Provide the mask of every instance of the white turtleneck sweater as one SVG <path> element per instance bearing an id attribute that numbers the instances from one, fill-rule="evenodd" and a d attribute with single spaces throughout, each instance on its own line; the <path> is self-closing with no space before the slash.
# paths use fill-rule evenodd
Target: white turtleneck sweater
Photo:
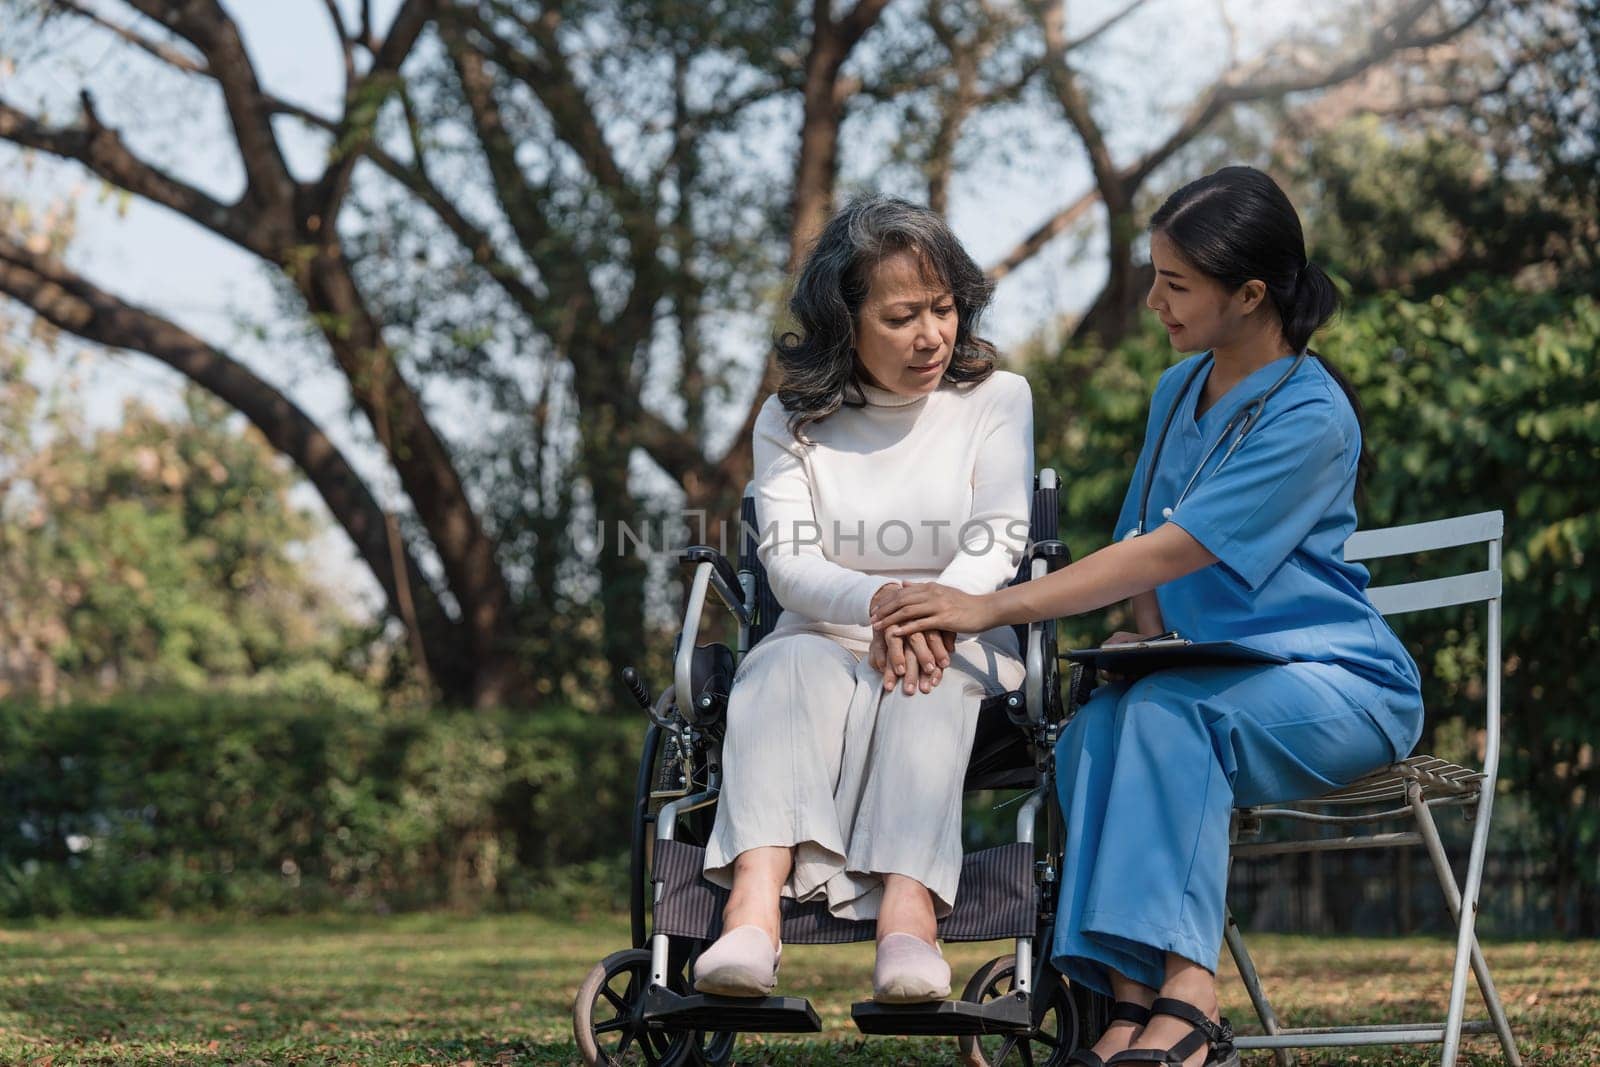
<path id="1" fill-rule="evenodd" d="M 865 406 L 847 406 L 802 430 L 811 440 L 802 444 L 788 431 L 787 413 L 774 395 L 760 411 L 753 435 L 756 504 L 762 537 L 759 553 L 773 591 L 785 609 L 774 633 L 805 631 L 826 634 L 859 654 L 868 648 L 870 600 L 885 583 L 936 581 L 977 595 L 1001 588 L 1013 578 L 1027 541 L 1033 469 L 1032 400 L 1026 379 L 1013 373 L 998 371 L 976 386 L 944 383 L 930 395 L 912 398 L 865 386 Z"/>

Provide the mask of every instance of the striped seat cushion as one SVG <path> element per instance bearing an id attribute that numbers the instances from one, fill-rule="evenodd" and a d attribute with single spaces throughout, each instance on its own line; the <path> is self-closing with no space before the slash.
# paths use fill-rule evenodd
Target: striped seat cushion
<path id="1" fill-rule="evenodd" d="M 951 914 L 939 922 L 939 936 L 946 941 L 985 941 L 1034 935 L 1037 911 L 1032 844 L 1014 843 L 971 853 L 964 857 L 959 891 Z M 721 933 L 721 911 L 728 892 L 701 877 L 704 849 L 671 840 L 656 843 L 653 879 L 664 887 L 655 911 L 655 930 L 672 936 L 711 940 Z M 874 939 L 874 922 L 845 920 L 831 916 L 822 900 L 803 904 L 787 898 L 782 901 L 782 941 L 791 944 L 836 944 Z"/>

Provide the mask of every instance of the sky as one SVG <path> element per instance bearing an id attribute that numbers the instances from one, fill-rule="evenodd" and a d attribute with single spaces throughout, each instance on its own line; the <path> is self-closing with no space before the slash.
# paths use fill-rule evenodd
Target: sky
<path id="1" fill-rule="evenodd" d="M 260 262 L 167 210 L 114 194 L 75 165 L 32 156 L 0 144 L 0 180 L 6 193 L 42 205 L 68 198 L 76 204 L 77 230 L 66 259 L 73 268 L 122 298 L 157 311 L 237 357 L 288 394 L 331 433 L 384 500 L 396 498 L 392 475 L 346 414 L 349 397 L 314 339 L 257 336 L 245 324 L 278 320 L 276 292 Z M 95 87 L 98 112 L 139 153 L 163 162 L 206 189 L 231 196 L 243 182 L 215 95 L 203 82 L 179 79 L 154 83 L 118 64 L 122 49 L 99 32 L 75 32 L 49 63 L 23 63 L 12 78 L 0 71 L 0 96 L 63 124 L 75 118 L 80 85 Z M 1156 0 L 1098 43 L 1092 70 L 1113 151 L 1123 161 L 1163 135 L 1172 112 L 1219 68 L 1224 36 L 1212 5 L 1186 0 Z M 1038 124 L 1059 132 L 1020 160 L 966 169 L 952 190 L 950 222 L 980 264 L 992 264 L 1034 226 L 1090 185 L 1086 163 L 1057 118 Z M 327 114 L 337 114 L 342 87 L 341 59 L 321 0 L 233 0 L 224 4 L 236 19 L 267 90 Z M 1104 276 L 1089 244 L 1087 256 L 1069 239 L 1058 239 L 1051 248 L 1002 282 L 986 330 L 1006 352 L 1061 315 L 1082 309 Z M 69 388 L 81 398 L 94 424 L 112 423 L 130 397 L 159 406 L 175 405 L 182 378 L 139 354 L 86 354 L 69 365 L 61 359 L 36 359 L 33 374 L 45 387 Z M 370 609 L 376 591 L 340 534 L 331 534 L 312 552 L 330 581 Z M 1239 25 L 1245 49 L 1277 35 L 1304 13 L 1304 4 L 1266 0 Z M 293 121 L 280 118 L 278 127 L 292 168 L 309 175 L 320 170 L 323 148 Z M 475 413 L 452 397 L 436 398 L 441 431 L 448 437 L 473 428 Z M 1080 32 L 1122 5 L 1122 0 L 1070 3 L 1070 32 Z M 873 186 L 870 159 L 858 163 L 846 143 L 841 181 L 845 186 Z M 385 26 L 398 0 L 374 0 L 374 21 Z M 103 0 L 94 6 L 132 22 L 123 5 Z M 794 131 L 774 130 L 772 150 L 781 152 Z M 1176 61 L 1151 71 L 1147 58 L 1169 52 Z M 305 486 L 296 499 L 315 506 L 315 495 Z"/>

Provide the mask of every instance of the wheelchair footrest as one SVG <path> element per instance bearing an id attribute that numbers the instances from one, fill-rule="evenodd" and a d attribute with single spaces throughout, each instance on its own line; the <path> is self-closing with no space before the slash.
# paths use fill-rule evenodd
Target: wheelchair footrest
<path id="1" fill-rule="evenodd" d="M 668 1030 L 700 1030 L 710 1032 L 816 1033 L 822 1030 L 820 1018 L 806 998 L 787 996 L 756 998 L 729 997 L 695 993 L 682 996 L 662 987 L 654 987 L 647 993 L 643 1017 L 650 1027 Z"/>
<path id="2" fill-rule="evenodd" d="M 884 1004 L 873 1001 L 856 1002 L 852 1007 L 852 1018 L 861 1033 L 873 1035 L 912 1035 L 945 1036 L 1028 1033 L 1032 1028 L 1030 1004 L 1026 995 L 1015 993 L 978 1004 L 962 1000 L 956 1000 L 907 1005 Z"/>

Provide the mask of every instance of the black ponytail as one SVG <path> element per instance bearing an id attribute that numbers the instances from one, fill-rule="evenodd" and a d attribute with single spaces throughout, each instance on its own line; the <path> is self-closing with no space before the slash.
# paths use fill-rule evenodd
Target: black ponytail
<path id="1" fill-rule="evenodd" d="M 1295 352 L 1307 350 L 1319 360 L 1342 389 L 1363 429 L 1363 444 L 1358 466 L 1358 489 L 1370 474 L 1373 461 L 1364 444 L 1364 411 L 1352 382 L 1321 353 L 1307 349 L 1313 334 L 1338 312 L 1342 300 L 1329 274 L 1307 258 L 1303 229 L 1296 211 L 1280 187 L 1266 174 L 1252 167 L 1232 165 L 1192 182 L 1173 192 L 1151 219 L 1151 231 L 1163 233 L 1192 265 L 1231 291 L 1251 280 L 1261 281 L 1280 320 L 1284 338 Z"/>
<path id="2" fill-rule="evenodd" d="M 1319 265 L 1305 260 L 1284 299 L 1280 300 L 1274 292 L 1273 299 L 1280 316 L 1284 335 L 1288 343 L 1296 352 L 1306 349 L 1313 334 L 1336 314 L 1342 302 L 1332 280 Z"/>

